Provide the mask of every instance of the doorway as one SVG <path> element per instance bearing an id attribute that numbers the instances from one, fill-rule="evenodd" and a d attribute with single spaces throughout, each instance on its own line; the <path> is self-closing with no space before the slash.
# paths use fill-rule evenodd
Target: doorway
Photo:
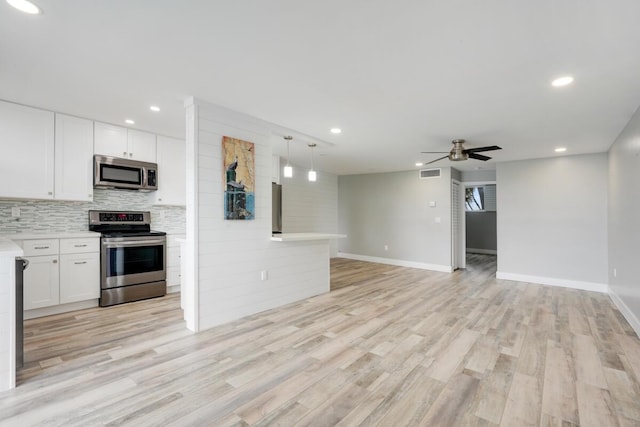
<path id="1" fill-rule="evenodd" d="M 467 263 L 472 261 L 477 264 L 479 260 L 488 260 L 495 265 L 497 254 L 497 206 L 496 181 L 488 181 L 486 182 L 464 182 L 464 205 L 460 211 L 463 211 L 465 227 L 465 259 Z"/>

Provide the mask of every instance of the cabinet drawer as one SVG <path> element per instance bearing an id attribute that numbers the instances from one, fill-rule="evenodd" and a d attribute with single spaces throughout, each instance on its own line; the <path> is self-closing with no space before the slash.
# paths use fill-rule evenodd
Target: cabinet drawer
<path id="1" fill-rule="evenodd" d="M 81 253 L 94 252 L 99 252 L 100 248 L 99 242 L 99 238 L 76 238 L 72 239 L 60 239 L 60 253 L 63 254 Z"/>
<path id="2" fill-rule="evenodd" d="M 24 256 L 56 255 L 58 255 L 59 247 L 59 243 L 58 239 L 42 239 L 40 240 L 24 240 L 22 243 L 22 247 L 24 252 Z"/>

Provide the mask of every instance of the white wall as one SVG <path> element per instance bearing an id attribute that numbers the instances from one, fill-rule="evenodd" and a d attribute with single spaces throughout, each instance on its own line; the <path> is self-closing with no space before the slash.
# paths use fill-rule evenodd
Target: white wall
<path id="1" fill-rule="evenodd" d="M 451 168 L 442 168 L 441 178 L 431 179 L 419 179 L 417 171 L 344 176 L 338 177 L 339 232 L 349 237 L 338 241 L 340 254 L 347 257 L 451 272 Z M 428 206 L 430 201 L 437 202 L 435 207 Z M 438 224 L 436 218 L 441 219 Z"/>
<path id="2" fill-rule="evenodd" d="M 269 126 L 261 120 L 192 98 L 187 104 L 187 255 L 187 287 L 192 288 L 196 296 L 187 298 L 187 305 L 193 299 L 197 300 L 191 323 L 187 318 L 187 326 L 195 330 L 201 330 L 248 315 L 329 291 L 329 241 L 287 243 L 271 241 L 271 196 L 272 136 Z M 221 141 L 224 135 L 255 143 L 255 220 L 223 220 L 223 174 Z M 268 271 L 268 280 L 261 280 L 262 271 Z"/>
<path id="3" fill-rule="evenodd" d="M 317 182 L 308 182 L 306 169 L 293 165 L 294 173 L 292 178 L 286 178 L 282 177 L 280 181 L 282 185 L 283 233 L 316 232 L 334 234 L 338 233 L 338 177 L 334 175 L 317 171 Z M 338 242 L 334 238 L 331 242 L 331 257 L 337 256 Z"/>
<path id="4" fill-rule="evenodd" d="M 497 164 L 497 180 L 498 278 L 605 291 L 607 280 L 607 162 L 606 153 L 503 163 Z"/>
<path id="5" fill-rule="evenodd" d="M 640 205 L 640 108 L 632 118 L 624 130 L 613 144 L 609 152 L 609 209 L 608 214 L 609 248 L 609 269 L 608 274 L 611 296 L 635 330 L 640 336 L 640 256 L 640 223 L 639 219 Z M 617 275 L 612 274 L 615 268 Z"/>

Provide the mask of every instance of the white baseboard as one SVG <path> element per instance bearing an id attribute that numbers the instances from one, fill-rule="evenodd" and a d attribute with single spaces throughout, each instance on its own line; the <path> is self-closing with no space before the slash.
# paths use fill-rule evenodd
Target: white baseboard
<path id="1" fill-rule="evenodd" d="M 406 267 L 428 270 L 451 273 L 453 270 L 451 266 L 422 263 L 410 261 L 369 256 L 339 252 L 338 253 L 338 257 L 362 261 L 378 263 Z"/>
<path id="2" fill-rule="evenodd" d="M 484 254 L 497 255 L 497 251 L 495 250 L 485 249 L 467 248 L 465 253 L 469 253 Z"/>
<path id="3" fill-rule="evenodd" d="M 24 311 L 24 320 L 47 316 L 68 312 L 90 308 L 98 307 L 99 299 L 92 299 L 90 300 L 57 305 L 35 309 L 27 310 Z"/>
<path id="4" fill-rule="evenodd" d="M 537 276 L 526 275 L 502 272 L 499 271 L 495 274 L 497 279 L 507 280 L 532 283 L 552 286 L 556 286 L 576 289 L 604 293 L 608 293 L 608 285 L 600 283 L 588 282 L 571 280 Z"/>
<path id="5" fill-rule="evenodd" d="M 179 284 L 177 285 L 168 285 L 167 288 L 167 294 L 175 293 L 180 292 L 181 288 L 181 285 Z"/>
<path id="6" fill-rule="evenodd" d="M 610 297 L 614 304 L 622 314 L 629 323 L 636 333 L 637 336 L 640 337 L 640 321 L 628 306 L 624 302 L 613 290 L 609 285 L 608 287 L 608 292 Z"/>

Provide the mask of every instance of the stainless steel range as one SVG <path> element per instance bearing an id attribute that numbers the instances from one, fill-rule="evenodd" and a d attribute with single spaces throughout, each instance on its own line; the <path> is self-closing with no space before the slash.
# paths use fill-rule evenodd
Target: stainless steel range
<path id="1" fill-rule="evenodd" d="M 108 306 L 166 295 L 166 232 L 150 231 L 150 211 L 96 211 L 90 210 L 89 215 L 89 230 L 101 233 L 101 287 L 100 306 Z"/>

